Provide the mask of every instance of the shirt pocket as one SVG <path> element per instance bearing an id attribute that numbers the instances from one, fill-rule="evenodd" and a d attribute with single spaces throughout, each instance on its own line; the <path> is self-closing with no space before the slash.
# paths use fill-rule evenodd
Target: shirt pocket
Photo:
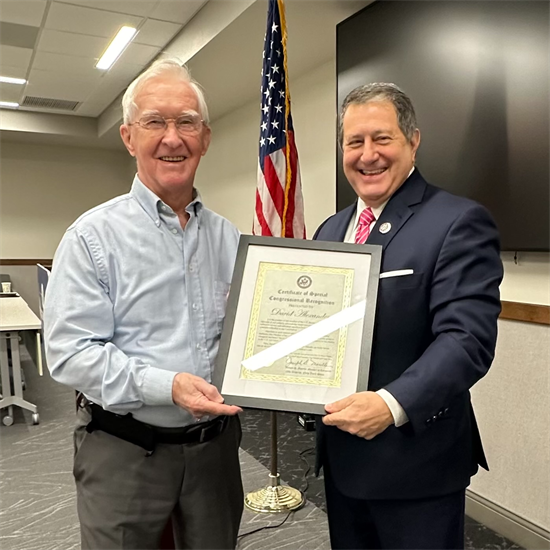
<path id="1" fill-rule="evenodd" d="M 230 284 L 225 282 L 216 280 L 214 284 L 214 301 L 216 313 L 216 318 L 218 326 L 219 332 L 221 333 L 223 326 L 223 321 L 224 321 L 228 295 L 229 294 Z"/>

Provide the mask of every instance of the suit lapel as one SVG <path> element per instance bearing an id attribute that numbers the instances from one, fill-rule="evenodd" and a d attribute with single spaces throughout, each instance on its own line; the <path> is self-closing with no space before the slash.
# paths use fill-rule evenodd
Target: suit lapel
<path id="1" fill-rule="evenodd" d="M 390 199 L 372 230 L 365 244 L 373 244 L 382 245 L 384 249 L 412 215 L 413 211 L 410 207 L 421 202 L 426 188 L 426 183 L 416 168 L 413 173 L 405 182 L 394 194 Z"/>
<path id="2" fill-rule="evenodd" d="M 352 218 L 355 214 L 357 210 L 357 199 L 353 203 L 353 204 L 344 209 L 341 213 L 341 221 L 334 236 L 334 241 L 339 242 L 343 242 L 345 238 L 348 227 Z"/>

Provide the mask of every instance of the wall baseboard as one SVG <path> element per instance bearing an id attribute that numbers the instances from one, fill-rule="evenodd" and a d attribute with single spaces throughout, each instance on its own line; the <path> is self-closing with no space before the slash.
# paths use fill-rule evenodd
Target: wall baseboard
<path id="1" fill-rule="evenodd" d="M 470 517 L 509 539 L 528 550 L 546 550 L 550 549 L 550 531 L 540 527 L 481 496 L 467 489 L 466 496 L 466 514 Z"/>

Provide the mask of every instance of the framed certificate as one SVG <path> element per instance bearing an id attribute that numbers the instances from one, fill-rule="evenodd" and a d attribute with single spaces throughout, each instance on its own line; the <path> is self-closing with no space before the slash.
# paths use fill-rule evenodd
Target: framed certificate
<path id="1" fill-rule="evenodd" d="M 382 248 L 377 245 L 362 245 L 242 235 L 240 240 L 213 382 L 221 392 L 228 404 L 272 410 L 324 414 L 324 405 L 367 388 L 373 330 Z"/>

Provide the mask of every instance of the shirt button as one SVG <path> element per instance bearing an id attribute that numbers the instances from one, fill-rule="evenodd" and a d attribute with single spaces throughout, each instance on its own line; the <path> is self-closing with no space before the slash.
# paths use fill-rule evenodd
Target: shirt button
<path id="1" fill-rule="evenodd" d="M 194 271 L 194 268 L 191 264 L 189 267 L 189 271 L 192 272 Z"/>
<path id="2" fill-rule="evenodd" d="M 200 343 L 197 343 L 196 346 L 197 350 L 201 350 L 202 348 Z"/>
<path id="3" fill-rule="evenodd" d="M 177 234 L 178 232 L 179 231 L 175 228 L 173 228 L 172 231 L 173 234 Z"/>
<path id="4" fill-rule="evenodd" d="M 196 303 L 194 303 L 192 304 L 192 308 L 195 312 L 198 308 L 198 307 Z"/>
<path id="5" fill-rule="evenodd" d="M 168 210 L 167 209 L 167 208 L 164 204 L 162 207 L 163 212 L 164 211 Z"/>

